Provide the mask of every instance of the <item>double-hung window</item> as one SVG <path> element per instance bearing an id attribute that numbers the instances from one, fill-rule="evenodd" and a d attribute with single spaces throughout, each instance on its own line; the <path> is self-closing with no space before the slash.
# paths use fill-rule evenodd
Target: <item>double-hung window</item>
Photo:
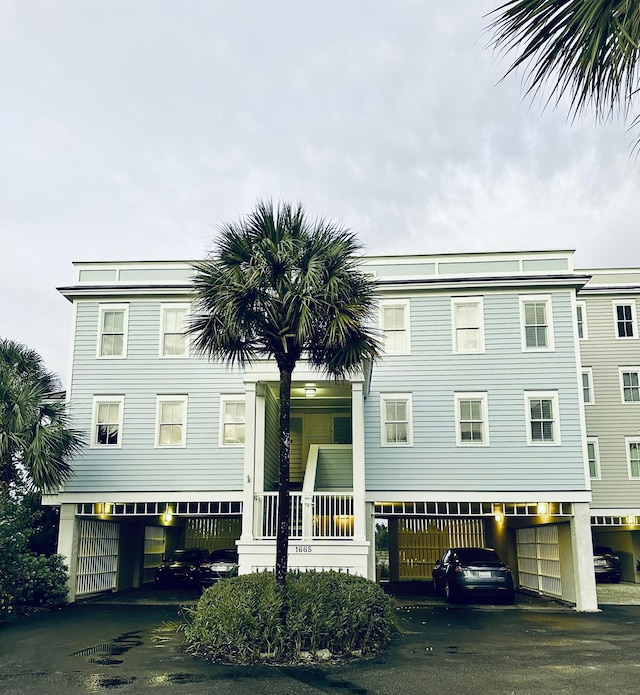
<path id="1" fill-rule="evenodd" d="M 593 389 L 592 368 L 583 368 L 581 375 L 582 381 L 583 403 L 591 405 L 595 403 Z"/>
<path id="2" fill-rule="evenodd" d="M 382 446 L 412 446 L 412 394 L 381 394 L 381 429 L 382 433 L 381 442 Z"/>
<path id="3" fill-rule="evenodd" d="M 91 438 L 91 447 L 121 447 L 122 443 L 123 414 L 124 406 L 124 396 L 95 396 L 93 402 L 93 418 Z"/>
<path id="4" fill-rule="evenodd" d="M 221 400 L 221 446 L 238 446 L 245 444 L 245 403 L 244 398 L 236 396 L 223 396 Z"/>
<path id="5" fill-rule="evenodd" d="M 157 397 L 156 438 L 156 447 L 185 447 L 186 441 L 187 395 L 163 395 Z"/>
<path id="6" fill-rule="evenodd" d="M 587 450 L 589 470 L 589 475 L 591 479 L 600 479 L 600 468 L 599 445 L 597 437 L 587 437 Z"/>
<path id="7" fill-rule="evenodd" d="M 98 349 L 97 351 L 98 357 L 109 358 L 121 358 L 126 357 L 127 349 L 128 305 L 122 304 L 120 305 L 100 305 L 99 317 Z"/>
<path id="8" fill-rule="evenodd" d="M 523 351 L 549 351 L 554 349 L 553 323 L 551 295 L 521 295 L 520 301 L 521 335 L 522 347 Z"/>
<path id="9" fill-rule="evenodd" d="M 586 340 L 588 337 L 588 330 L 587 317 L 586 302 L 580 301 L 576 303 L 577 320 L 577 324 L 578 338 L 581 340 Z"/>
<path id="10" fill-rule="evenodd" d="M 185 304 L 167 304 L 161 306 L 161 320 L 160 353 L 162 357 L 175 358 L 188 357 L 188 345 L 185 333 L 187 317 L 189 306 Z"/>
<path id="11" fill-rule="evenodd" d="M 623 403 L 636 403 L 640 402 L 640 367 L 619 367 L 619 373 L 621 393 L 621 398 Z"/>
<path id="12" fill-rule="evenodd" d="M 477 445 L 489 445 L 487 393 L 456 393 L 455 397 L 456 419 L 456 438 L 458 446 Z"/>
<path id="13" fill-rule="evenodd" d="M 621 301 L 617 300 L 613 302 L 615 330 L 615 337 L 621 339 L 633 339 L 638 337 L 636 314 L 636 307 L 635 300 L 631 300 Z"/>
<path id="14" fill-rule="evenodd" d="M 551 295 L 522 295 L 520 299 L 520 305 L 522 336 L 522 349 L 526 351 L 548 351 L 554 349 Z"/>
<path id="15" fill-rule="evenodd" d="M 526 392 L 525 397 L 527 420 L 527 441 L 529 445 L 560 445 L 560 437 L 558 399 L 557 392 Z"/>
<path id="16" fill-rule="evenodd" d="M 388 300 L 381 303 L 381 325 L 383 336 L 383 345 L 385 354 L 390 355 L 403 355 L 410 354 L 411 350 L 410 339 L 410 333 L 409 300 L 400 300 L 396 301 Z"/>
<path id="17" fill-rule="evenodd" d="M 484 332 L 483 309 L 483 299 L 479 297 L 457 297 L 452 299 L 453 348 L 453 353 L 484 353 Z"/>
<path id="18" fill-rule="evenodd" d="M 626 437 L 625 439 L 629 479 L 640 479 L 640 437 Z"/>

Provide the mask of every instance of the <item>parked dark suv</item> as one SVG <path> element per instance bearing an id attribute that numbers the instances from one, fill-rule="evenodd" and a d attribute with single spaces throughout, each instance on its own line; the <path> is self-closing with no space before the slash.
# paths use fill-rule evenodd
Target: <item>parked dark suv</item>
<path id="1" fill-rule="evenodd" d="M 238 572 L 238 554 L 235 548 L 213 550 L 206 560 L 202 562 L 199 568 L 199 579 L 200 583 L 203 588 L 210 586 L 221 579 L 237 576 Z"/>
<path id="2" fill-rule="evenodd" d="M 191 548 L 175 550 L 167 556 L 156 570 L 155 575 L 155 582 L 157 586 L 176 584 L 198 584 L 199 580 L 199 570 L 201 563 L 208 557 L 208 553 L 207 549 Z"/>
<path id="3" fill-rule="evenodd" d="M 513 578 L 510 568 L 500 559 L 495 550 L 488 548 L 449 548 L 435 564 L 432 574 L 436 592 L 444 595 L 449 603 L 464 598 L 492 598 L 506 604 L 513 604 L 515 596 Z"/>
<path id="4" fill-rule="evenodd" d="M 619 583 L 622 575 L 621 564 L 620 558 L 610 547 L 606 546 L 596 545 L 593 550 L 594 557 L 593 558 L 596 581 L 609 581 L 613 583 Z"/>

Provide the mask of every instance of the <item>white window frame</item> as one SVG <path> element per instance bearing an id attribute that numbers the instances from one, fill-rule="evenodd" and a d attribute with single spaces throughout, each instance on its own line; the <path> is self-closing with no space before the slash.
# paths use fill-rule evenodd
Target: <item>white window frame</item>
<path id="1" fill-rule="evenodd" d="M 595 404 L 595 396 L 593 386 L 593 376 L 591 367 L 583 367 L 581 371 L 581 385 L 583 400 L 584 405 L 591 405 Z M 584 378 L 585 374 L 587 376 L 588 382 L 587 386 L 589 394 L 589 400 L 584 399 L 584 393 L 585 389 L 584 382 Z"/>
<path id="2" fill-rule="evenodd" d="M 526 432 L 527 445 L 544 447 L 551 446 L 559 446 L 561 443 L 561 436 L 558 391 L 526 391 L 525 396 Z M 532 400 L 549 400 L 552 402 L 553 426 L 553 440 L 547 441 L 534 440 L 532 436 L 531 427 L 531 409 L 530 405 Z"/>
<path id="3" fill-rule="evenodd" d="M 229 395 L 222 395 L 220 399 L 220 416 L 219 445 L 220 447 L 229 448 L 241 448 L 245 446 L 246 438 L 246 400 L 244 395 L 238 394 L 231 394 Z M 226 405 L 230 403 L 243 403 L 245 406 L 245 416 L 243 424 L 245 425 L 245 440 L 241 443 L 233 443 L 225 441 L 225 426 L 229 424 L 240 424 L 239 421 L 229 422 L 226 421 Z"/>
<path id="4" fill-rule="evenodd" d="M 100 395 L 93 397 L 92 416 L 90 443 L 90 448 L 109 449 L 122 448 L 124 413 L 124 395 Z M 98 425 L 98 410 L 100 405 L 109 405 L 112 404 L 118 404 L 118 410 L 118 440 L 116 444 L 102 444 L 98 442 L 98 437 L 97 433 Z"/>
<path id="5" fill-rule="evenodd" d="M 634 366 L 629 367 L 619 367 L 619 377 L 620 391 L 621 403 L 624 405 L 640 405 L 640 400 L 636 401 L 632 400 L 626 401 L 624 397 L 624 388 L 623 377 L 624 373 L 635 373 L 638 378 L 638 384 L 639 396 L 640 394 L 640 367 Z"/>
<path id="6" fill-rule="evenodd" d="M 380 414 L 381 436 L 381 447 L 394 447 L 405 448 L 413 446 L 413 418 L 412 397 L 412 393 L 382 393 L 380 396 Z M 386 432 L 386 427 L 387 423 L 386 416 L 386 403 L 389 401 L 405 401 L 407 405 L 407 442 L 393 442 L 387 441 Z"/>
<path id="7" fill-rule="evenodd" d="M 129 316 L 129 304 L 123 303 L 118 304 L 99 304 L 98 331 L 96 355 L 98 359 L 125 359 L 127 356 L 128 330 Z M 122 354 L 114 355 L 110 355 L 102 354 L 102 346 L 104 314 L 108 312 L 123 312 L 123 337 Z"/>
<path id="8" fill-rule="evenodd" d="M 157 396 L 156 403 L 156 418 L 154 447 L 164 449 L 186 448 L 188 401 L 188 395 L 163 394 Z M 174 444 L 160 444 L 160 438 L 161 426 L 168 424 L 180 424 L 182 427 L 182 433 L 181 442 Z M 182 423 L 165 423 L 161 422 L 162 405 L 170 403 L 180 404 L 182 409 Z"/>
<path id="9" fill-rule="evenodd" d="M 380 301 L 380 326 L 382 334 L 383 350 L 383 355 L 407 355 L 411 354 L 411 341 L 410 318 L 410 301 L 407 297 L 406 299 L 391 299 Z M 389 308 L 402 308 L 404 317 L 404 339 L 403 344 L 400 348 L 393 350 L 386 349 L 384 314 L 384 310 Z"/>
<path id="10" fill-rule="evenodd" d="M 532 294 L 528 295 L 519 295 L 520 309 L 521 341 L 522 349 L 525 352 L 549 352 L 555 350 L 553 324 L 552 299 L 551 294 L 539 295 Z M 525 316 L 525 306 L 530 303 L 537 303 L 545 305 L 545 313 L 547 345 L 542 347 L 527 346 Z"/>
<path id="11" fill-rule="evenodd" d="M 456 441 L 457 446 L 466 447 L 481 447 L 490 445 L 489 436 L 488 407 L 488 396 L 487 392 L 458 392 L 454 394 Z M 469 400 L 479 401 L 481 405 L 481 421 L 482 441 L 464 441 L 462 437 L 461 417 L 460 406 L 461 402 Z"/>
<path id="12" fill-rule="evenodd" d="M 576 314 L 577 334 L 579 340 L 588 340 L 588 332 L 587 309 L 587 305 L 585 301 L 576 301 Z M 582 326 L 582 336 L 580 336 L 580 326 Z M 580 312 L 581 320 L 579 320 L 578 315 L 578 311 Z"/>
<path id="13" fill-rule="evenodd" d="M 184 328 L 186 329 L 188 322 L 188 318 L 190 310 L 190 304 L 186 303 L 162 303 L 160 309 L 160 326 L 159 349 L 159 356 L 163 359 L 184 359 L 189 357 L 189 343 L 188 334 L 183 332 L 185 344 L 185 349 L 183 354 L 168 354 L 164 352 L 165 333 L 165 320 L 167 312 L 173 310 L 185 310 Z M 175 335 L 173 332 L 171 335 Z"/>
<path id="14" fill-rule="evenodd" d="M 591 480 L 600 480 L 601 478 L 600 458 L 599 449 L 599 442 L 598 437 L 594 437 L 588 436 L 586 442 L 587 440 L 587 462 L 588 466 L 589 476 Z M 594 451 L 595 475 L 591 475 L 590 463 L 588 449 L 589 445 L 593 445 Z"/>
<path id="15" fill-rule="evenodd" d="M 452 297 L 451 301 L 452 323 L 452 350 L 454 354 L 480 354 L 485 352 L 484 329 L 484 314 L 483 297 L 475 296 L 468 296 L 464 297 Z M 457 308 L 463 305 L 476 305 L 478 314 L 478 325 L 474 328 L 478 330 L 478 347 L 475 349 L 468 349 L 460 348 L 458 341 L 458 331 L 463 329 L 458 327 L 457 322 Z"/>
<path id="16" fill-rule="evenodd" d="M 639 338 L 635 299 L 625 299 L 627 300 L 618 299 L 612 301 L 614 328 L 614 335 L 617 340 L 635 340 Z M 620 306 L 630 306 L 631 308 L 632 336 L 620 336 L 618 333 L 618 327 L 617 308 Z"/>
<path id="17" fill-rule="evenodd" d="M 637 476 L 632 475 L 631 445 L 632 444 L 636 444 L 640 449 L 640 436 L 636 436 L 634 437 L 625 437 L 625 446 L 627 462 L 628 472 L 628 476 L 630 480 L 640 480 L 640 469 Z M 640 451 L 639 454 L 640 457 Z"/>

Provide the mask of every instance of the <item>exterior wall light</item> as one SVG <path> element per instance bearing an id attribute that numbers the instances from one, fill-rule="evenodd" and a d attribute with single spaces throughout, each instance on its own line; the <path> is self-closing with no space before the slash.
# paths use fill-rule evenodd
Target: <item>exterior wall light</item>
<path id="1" fill-rule="evenodd" d="M 310 398 L 315 397 L 316 395 L 317 390 L 314 384 L 306 384 L 304 389 L 305 397 Z"/>
<path id="2" fill-rule="evenodd" d="M 173 514 L 172 510 L 170 506 L 167 506 L 165 511 L 163 515 L 163 522 L 166 524 L 170 524 L 172 520 L 173 516 Z"/>
<path id="3" fill-rule="evenodd" d="M 548 511 L 548 508 L 546 503 L 538 503 L 537 506 L 537 513 L 540 515 L 546 515 Z"/>

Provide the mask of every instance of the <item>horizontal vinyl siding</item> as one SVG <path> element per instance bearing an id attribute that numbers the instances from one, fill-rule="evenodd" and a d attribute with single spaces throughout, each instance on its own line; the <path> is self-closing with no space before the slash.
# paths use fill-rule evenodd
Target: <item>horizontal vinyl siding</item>
<path id="1" fill-rule="evenodd" d="M 550 352 L 522 352 L 521 344 L 519 295 L 517 291 L 484 293 L 485 354 L 452 354 L 451 296 L 424 295 L 411 298 L 412 355 L 387 357 L 374 367 L 370 394 L 365 402 L 366 482 L 368 490 L 450 490 L 454 491 L 547 490 L 586 490 L 583 456 L 571 291 L 552 292 L 555 350 Z M 524 392 L 544 390 L 558 391 L 562 446 L 527 446 Z M 454 393 L 475 391 L 488 393 L 490 447 L 456 447 Z M 413 447 L 381 447 L 379 393 L 411 393 L 413 402 Z"/>
<path id="2" fill-rule="evenodd" d="M 244 447 L 220 447 L 220 394 L 245 392 L 240 374 L 214 364 L 205 358 L 165 359 L 159 357 L 160 301 L 138 301 L 130 301 L 127 357 L 123 359 L 98 359 L 96 353 L 99 302 L 80 302 L 78 306 L 71 397 L 71 413 L 75 427 L 90 433 L 93 397 L 97 395 L 124 395 L 124 420 L 121 448 L 87 448 L 74 462 L 75 477 L 64 489 L 69 492 L 90 491 L 138 491 L 242 490 Z M 159 394 L 188 395 L 186 448 L 155 448 L 156 398 Z"/>
<path id="3" fill-rule="evenodd" d="M 612 303 L 613 299 L 633 299 L 630 295 L 606 295 L 590 296 L 586 295 L 580 298 L 586 300 L 588 339 L 580 342 L 583 366 L 592 368 L 592 379 L 594 404 L 585 406 L 588 436 L 598 437 L 600 459 L 601 479 L 592 481 L 593 495 L 593 507 L 640 507 L 640 480 L 630 480 L 628 475 L 625 436 L 640 436 L 640 403 L 622 404 L 619 377 L 619 367 L 640 367 L 640 340 L 616 340 Z M 640 292 L 635 297 L 637 310 L 640 310 Z"/>

